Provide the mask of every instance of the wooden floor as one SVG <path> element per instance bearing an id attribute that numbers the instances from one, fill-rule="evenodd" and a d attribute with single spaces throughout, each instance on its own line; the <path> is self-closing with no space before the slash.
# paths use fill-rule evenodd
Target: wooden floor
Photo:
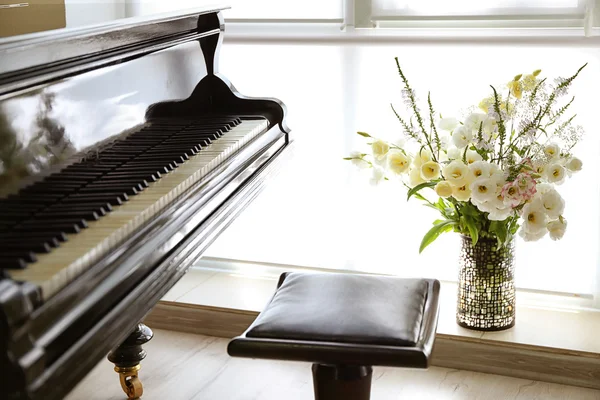
<path id="1" fill-rule="evenodd" d="M 252 400 L 312 400 L 312 379 L 309 364 L 305 363 L 230 358 L 226 353 L 227 339 L 218 338 L 160 330 L 156 330 L 154 339 L 147 345 L 148 355 L 142 366 L 140 376 L 144 384 L 144 400 Z M 456 399 L 469 399 L 494 400 L 498 399 L 589 400 L 600 400 L 600 391 L 582 388 L 451 369 L 433 367 L 426 371 L 385 368 L 375 368 L 372 395 L 372 400 L 429 399 L 437 400 Z M 69 396 L 66 400 L 122 400 L 126 399 L 120 388 L 117 375 L 108 361 L 102 361 Z"/>

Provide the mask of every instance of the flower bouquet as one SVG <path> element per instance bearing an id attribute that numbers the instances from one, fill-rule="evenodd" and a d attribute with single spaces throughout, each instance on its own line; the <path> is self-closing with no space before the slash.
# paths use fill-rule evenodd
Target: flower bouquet
<path id="1" fill-rule="evenodd" d="M 396 57 L 396 64 L 403 84 L 402 95 L 409 117 L 403 116 L 391 105 L 405 135 L 396 143 L 379 139 L 365 132 L 357 132 L 367 139 L 371 152 L 354 152 L 345 158 L 361 168 L 372 168 L 371 184 L 396 180 L 407 187 L 407 199 L 415 197 L 440 213 L 441 218 L 436 220 L 421 241 L 419 253 L 445 232 L 453 231 L 461 234 L 463 243 L 460 261 L 457 319 L 459 324 L 471 328 L 486 330 L 506 329 L 514 324 L 514 238 L 516 233 L 526 241 L 536 241 L 547 235 L 553 240 L 562 239 L 567 227 L 567 221 L 563 214 L 565 203 L 556 188 L 582 168 L 582 161 L 573 155 L 572 150 L 583 134 L 583 128 L 574 124 L 575 115 L 569 115 L 569 109 L 575 98 L 566 98 L 568 89 L 585 65 L 569 78 L 557 78 L 551 83 L 537 70 L 525 75 L 518 74 L 503 87 L 490 86 L 490 95 L 468 111 L 462 120 L 438 116 L 428 93 L 425 112 L 420 109 L 416 93 L 410 86 Z"/>

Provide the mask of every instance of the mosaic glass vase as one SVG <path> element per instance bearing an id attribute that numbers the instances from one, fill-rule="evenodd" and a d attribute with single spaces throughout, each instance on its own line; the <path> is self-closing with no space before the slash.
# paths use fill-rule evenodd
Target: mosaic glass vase
<path id="1" fill-rule="evenodd" d="M 462 241 L 459 263 L 458 293 L 456 318 L 459 325 L 466 328 L 484 331 L 496 331 L 511 328 L 515 323 L 515 295 L 514 272 L 514 239 L 499 250 L 495 239 L 480 238 L 475 246 L 469 236 L 461 235 Z"/>

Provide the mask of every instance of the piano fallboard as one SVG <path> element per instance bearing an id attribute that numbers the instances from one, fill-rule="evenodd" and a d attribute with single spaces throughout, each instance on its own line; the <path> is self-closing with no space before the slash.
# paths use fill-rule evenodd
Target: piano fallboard
<path id="1" fill-rule="evenodd" d="M 220 10 L 210 8 L 187 13 L 129 21 L 98 28 L 37 35 L 24 42 L 12 40 L 0 42 L 0 261 L 0 329 L 0 366 L 5 384 L 0 386 L 0 399 L 59 399 L 69 392 L 101 358 L 122 342 L 144 316 L 202 254 L 207 247 L 246 206 L 258 194 L 292 142 L 285 121 L 285 106 L 278 99 L 246 97 L 238 93 L 232 84 L 217 71 L 218 53 L 224 28 Z M 115 215 L 131 217 L 123 234 L 105 239 L 96 229 Z M 77 255 L 74 263 L 65 261 L 65 270 L 61 263 L 70 243 L 79 243 L 70 247 L 84 255 L 86 263 Z M 86 215 L 74 231 L 54 232 L 72 226 L 80 211 Z M 112 203 L 89 214 L 92 202 L 95 209 L 98 198 Z M 83 234 L 102 243 L 88 249 Z M 146 182 L 147 172 L 156 168 L 163 172 L 149 174 L 154 181 Z M 116 200 L 113 195 L 124 190 L 130 195 Z M 143 175 L 143 186 L 129 187 Z M 61 275 L 51 285 L 44 277 Z M 222 128 L 223 118 L 237 121 Z M 19 242 L 31 230 L 30 240 Z M 51 264 L 43 264 L 48 259 L 60 260 Z M 50 225 L 53 238 L 46 239 Z M 44 50 L 49 46 L 57 51 L 53 53 Z"/>

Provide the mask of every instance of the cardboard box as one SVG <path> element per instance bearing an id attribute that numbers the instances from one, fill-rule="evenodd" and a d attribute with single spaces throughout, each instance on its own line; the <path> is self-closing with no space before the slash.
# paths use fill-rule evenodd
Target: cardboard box
<path id="1" fill-rule="evenodd" d="M 66 27 L 65 6 L 64 0 L 0 0 L 0 37 L 4 37 L 49 30 L 62 28 Z"/>

